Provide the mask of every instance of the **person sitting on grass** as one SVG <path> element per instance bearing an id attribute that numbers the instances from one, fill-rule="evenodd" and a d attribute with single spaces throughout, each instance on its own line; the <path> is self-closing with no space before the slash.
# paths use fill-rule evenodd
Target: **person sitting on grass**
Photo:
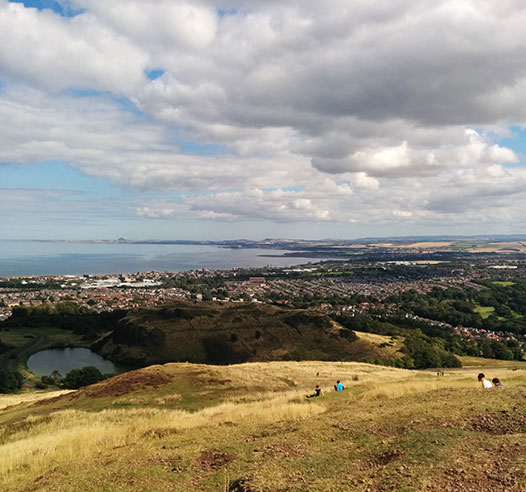
<path id="1" fill-rule="evenodd" d="M 503 384 L 501 383 L 499 378 L 494 378 L 493 377 L 492 382 L 495 387 L 503 387 Z"/>
<path id="2" fill-rule="evenodd" d="M 321 389 L 319 385 L 316 385 L 315 389 L 313 394 L 309 395 L 306 395 L 307 398 L 319 397 L 321 394 Z"/>
<path id="3" fill-rule="evenodd" d="M 491 382 L 491 381 L 485 379 L 485 375 L 483 373 L 479 373 L 478 376 L 478 381 L 481 382 L 483 388 L 492 388 L 493 386 Z"/>
<path id="4" fill-rule="evenodd" d="M 335 391 L 343 391 L 345 387 L 344 386 L 340 381 L 341 380 L 337 380 L 337 382 L 334 386 Z"/>

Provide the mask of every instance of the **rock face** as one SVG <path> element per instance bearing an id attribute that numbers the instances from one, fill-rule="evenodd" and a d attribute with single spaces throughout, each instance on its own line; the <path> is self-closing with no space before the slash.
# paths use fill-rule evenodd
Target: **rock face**
<path id="1" fill-rule="evenodd" d="M 142 365 L 158 363 L 187 361 L 196 363 L 227 364 L 255 361 L 286 360 L 331 360 L 350 359 L 351 343 L 347 337 L 352 333 L 333 324 L 326 315 L 311 311 L 280 308 L 267 305 L 248 303 L 235 305 L 202 302 L 198 303 L 182 303 L 163 307 L 130 311 L 119 323 L 116 329 L 93 346 L 102 355 L 115 361 Z"/>

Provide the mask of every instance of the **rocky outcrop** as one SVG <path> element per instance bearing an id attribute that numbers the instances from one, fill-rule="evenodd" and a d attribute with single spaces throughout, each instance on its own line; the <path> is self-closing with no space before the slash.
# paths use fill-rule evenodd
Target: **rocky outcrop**
<path id="1" fill-rule="evenodd" d="M 182 303 L 163 307 L 130 311 L 110 334 L 97 342 L 94 347 L 102 355 L 115 361 L 143 365 L 157 363 L 188 361 L 198 363 L 227 364 L 251 361 L 290 360 L 314 359 L 319 360 L 347 360 L 352 350 L 344 329 L 333 324 L 326 315 L 313 311 L 289 309 L 259 304 L 225 304 L 201 302 L 197 303 Z"/>

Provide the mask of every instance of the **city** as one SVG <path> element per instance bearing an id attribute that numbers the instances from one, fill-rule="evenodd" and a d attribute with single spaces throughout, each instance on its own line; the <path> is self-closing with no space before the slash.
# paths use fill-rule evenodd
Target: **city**
<path id="1" fill-rule="evenodd" d="M 5 278 L 0 280 L 0 320 L 7 320 L 14 312 L 19 315 L 26 310 L 43 313 L 57 312 L 98 313 L 161 306 L 180 301 L 231 303 L 261 303 L 294 308 L 309 309 L 337 317 L 354 317 L 381 320 L 411 320 L 419 325 L 439 326 L 455 334 L 467 343 L 481 340 L 512 341 L 524 347 L 524 329 L 515 325 L 522 322 L 522 314 L 509 309 L 507 313 L 495 314 L 494 307 L 481 305 L 480 299 L 493 287 L 510 286 L 524 281 L 526 274 L 525 260 L 496 258 L 477 261 L 440 262 L 436 261 L 328 262 L 310 263 L 292 268 L 262 268 L 218 270 L 203 269 L 179 272 L 156 271 L 110 275 L 73 275 Z M 407 301 L 419 298 L 424 300 L 436 291 L 467 293 L 471 307 L 466 305 L 446 316 L 423 312 L 421 307 Z M 474 322 L 463 318 L 462 310 L 467 311 Z"/>

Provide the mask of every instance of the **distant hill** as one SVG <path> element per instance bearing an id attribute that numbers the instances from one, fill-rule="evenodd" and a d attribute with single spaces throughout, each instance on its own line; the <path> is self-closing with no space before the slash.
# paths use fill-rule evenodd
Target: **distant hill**
<path id="1" fill-rule="evenodd" d="M 260 361 L 283 360 L 362 360 L 367 357 L 379 357 L 376 344 L 367 340 L 357 339 L 353 332 L 332 321 L 325 315 L 315 311 L 291 309 L 253 303 L 225 304 L 200 302 L 202 303 L 183 303 L 156 308 L 132 310 L 121 320 L 113 331 L 94 344 L 93 348 L 106 357 L 118 362 L 145 365 L 156 363 L 189 361 L 195 363 L 226 364 Z"/>

